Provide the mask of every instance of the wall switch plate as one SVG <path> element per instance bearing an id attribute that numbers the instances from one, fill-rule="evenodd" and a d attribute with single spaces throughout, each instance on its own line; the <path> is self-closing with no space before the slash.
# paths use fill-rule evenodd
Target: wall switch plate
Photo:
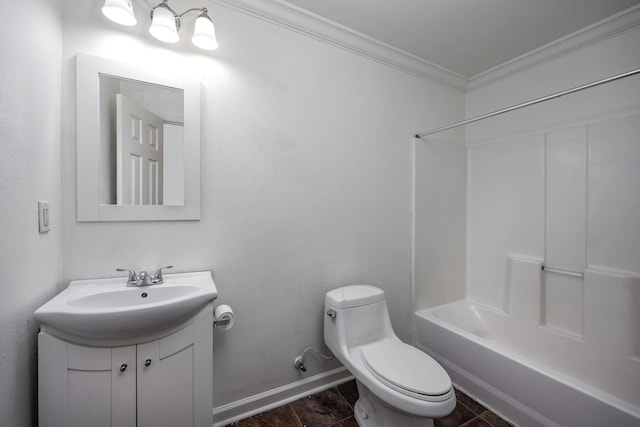
<path id="1" fill-rule="evenodd" d="M 49 202 L 45 201 L 38 201 L 38 209 L 39 231 L 41 233 L 47 233 L 50 229 L 49 205 Z"/>

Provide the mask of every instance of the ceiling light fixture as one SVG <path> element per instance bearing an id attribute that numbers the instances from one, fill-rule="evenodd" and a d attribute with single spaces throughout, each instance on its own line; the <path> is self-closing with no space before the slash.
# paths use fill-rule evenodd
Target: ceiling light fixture
<path id="1" fill-rule="evenodd" d="M 181 25 L 181 18 L 191 12 L 200 12 L 195 21 L 192 42 L 195 46 L 205 50 L 214 50 L 218 48 L 218 44 L 215 33 L 215 28 L 213 22 L 209 16 L 207 8 L 191 8 L 180 14 L 176 13 L 168 4 L 168 0 L 164 0 L 160 3 L 154 6 L 146 0 L 145 1 L 151 10 L 150 14 L 151 22 L 149 29 L 149 33 L 158 40 L 168 43 L 174 43 L 178 42 L 180 38 L 179 33 Z M 135 25 L 137 21 L 132 7 L 131 0 L 105 0 L 102 10 L 103 14 L 112 21 L 122 25 L 129 26 Z"/>

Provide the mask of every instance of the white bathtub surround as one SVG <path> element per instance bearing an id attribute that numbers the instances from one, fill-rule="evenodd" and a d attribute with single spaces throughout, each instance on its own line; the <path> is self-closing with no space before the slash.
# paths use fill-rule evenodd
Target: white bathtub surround
<path id="1" fill-rule="evenodd" d="M 485 145 L 468 149 L 467 230 L 467 297 L 475 301 L 507 311 L 508 293 L 507 280 L 509 275 L 507 257 L 511 255 L 520 258 L 544 260 L 544 208 L 545 204 L 544 169 L 544 134 L 515 138 L 499 144 Z"/>
<path id="2" fill-rule="evenodd" d="M 456 384 L 508 419 L 524 426 L 559 426 L 640 425 L 640 222 L 640 76 L 633 77 L 466 126 L 467 170 L 466 292 L 457 302 L 441 305 L 441 300 L 416 301 L 416 343 L 447 368 Z M 559 54 L 552 49 L 545 61 L 539 61 L 540 51 L 533 67 L 524 59 L 517 72 L 497 70 L 466 93 L 468 118 L 639 67 L 640 26 L 636 17 L 636 24 Z M 424 281 L 416 277 L 416 296 L 437 295 L 419 288 Z M 417 204 L 417 222 L 429 212 Z M 416 265 L 430 263 L 416 251 Z M 416 247 L 425 244 L 418 233 Z M 416 177 L 424 165 L 417 164 Z"/>
<path id="3" fill-rule="evenodd" d="M 608 120 L 589 126 L 589 155 L 588 198 L 587 265 L 640 273 L 640 228 L 637 223 L 640 216 L 640 191 L 638 191 L 640 180 L 640 114 L 632 114 L 613 120 Z M 635 82 L 635 96 L 640 96 L 640 77 Z"/>
<path id="4" fill-rule="evenodd" d="M 640 275 L 640 230 L 636 224 L 640 214 L 640 196 L 635 189 L 640 183 L 640 142 L 640 114 L 633 114 L 618 118 L 475 147 L 469 148 L 469 197 L 468 268 L 470 272 L 467 287 L 468 299 L 505 311 L 515 318 L 528 320 L 573 338 L 582 339 L 585 333 L 585 322 L 593 316 L 585 307 L 585 269 L 611 270 L 616 274 Z M 621 289 L 612 284 L 611 293 Z"/>
<path id="5" fill-rule="evenodd" d="M 545 261 L 547 267 L 562 269 L 575 272 L 583 272 L 586 265 L 586 250 L 587 204 L 588 130 L 586 126 L 578 126 L 564 129 L 560 129 L 546 134 L 545 148 L 546 186 L 546 210 L 545 214 L 546 224 L 546 248 Z"/>
<path id="6" fill-rule="evenodd" d="M 541 320 L 542 280 L 543 273 L 542 271 L 543 261 L 538 259 L 532 259 L 514 256 L 508 256 L 508 280 L 507 284 L 508 296 L 507 312 L 515 319 L 519 319 L 528 324 L 539 324 Z"/>
<path id="7" fill-rule="evenodd" d="M 590 313 L 585 319 L 585 328 L 590 343 L 603 351 L 624 356 L 627 368 L 637 367 L 640 360 L 640 336 L 637 331 L 640 323 L 640 275 L 621 271 L 588 269 L 585 274 L 585 312 Z M 630 395 L 638 396 L 638 381 L 634 389 L 627 389 Z M 631 376 L 639 374 L 635 371 Z"/>
<path id="8" fill-rule="evenodd" d="M 416 329 L 420 345 L 457 374 L 452 374 L 454 382 L 509 418 L 525 425 L 598 425 L 596 420 L 613 424 L 640 423 L 640 264 L 640 191 L 640 113 L 631 113 L 619 117 L 469 148 L 468 261 L 467 297 L 470 302 L 418 312 Z M 559 410 L 551 399 L 537 397 L 536 393 L 548 395 L 554 389 L 555 400 L 568 399 Z M 508 369 L 499 372 L 495 358 L 503 359 Z"/>

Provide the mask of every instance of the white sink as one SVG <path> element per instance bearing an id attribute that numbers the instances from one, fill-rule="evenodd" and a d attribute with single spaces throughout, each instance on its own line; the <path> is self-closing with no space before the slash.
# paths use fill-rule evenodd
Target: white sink
<path id="1" fill-rule="evenodd" d="M 189 273 L 164 274 L 164 284 L 139 287 L 126 287 L 127 277 L 71 281 L 66 289 L 39 308 L 34 314 L 35 319 L 44 325 L 67 334 L 96 339 L 113 339 L 152 334 L 178 326 L 197 314 L 200 310 L 217 297 L 217 291 L 210 272 L 195 272 Z"/>

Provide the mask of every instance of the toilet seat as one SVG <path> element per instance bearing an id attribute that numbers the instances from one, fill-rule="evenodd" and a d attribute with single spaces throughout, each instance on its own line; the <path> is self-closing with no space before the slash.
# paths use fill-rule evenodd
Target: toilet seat
<path id="1" fill-rule="evenodd" d="M 385 339 L 366 346 L 362 348 L 362 359 L 364 364 L 376 379 L 398 392 L 425 401 L 438 402 L 450 399 L 452 392 L 452 386 L 449 376 L 441 366 L 431 357 L 419 350 L 396 339 Z"/>

